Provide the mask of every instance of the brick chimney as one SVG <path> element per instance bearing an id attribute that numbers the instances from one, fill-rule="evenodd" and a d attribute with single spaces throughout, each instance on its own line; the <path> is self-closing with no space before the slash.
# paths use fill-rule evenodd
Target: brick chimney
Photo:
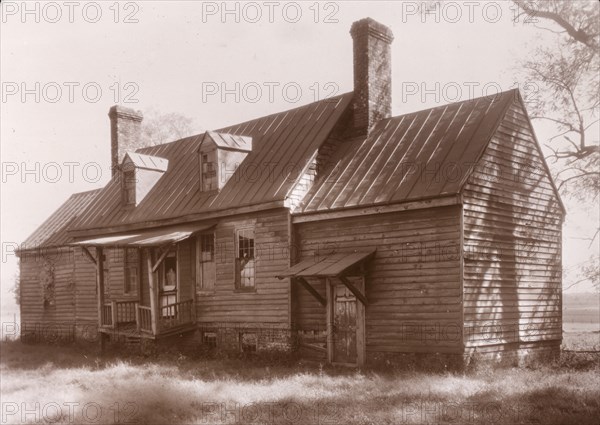
<path id="1" fill-rule="evenodd" d="M 354 73 L 353 127 L 353 136 L 366 135 L 377 121 L 391 116 L 391 44 L 393 40 L 392 31 L 386 26 L 370 18 L 364 18 L 352 24 L 350 32 L 353 39 Z"/>
<path id="2" fill-rule="evenodd" d="M 143 114 L 139 111 L 117 105 L 110 108 L 108 115 L 111 122 L 111 164 L 112 176 L 114 177 L 124 156 L 127 151 L 132 151 L 138 148 L 141 135 L 141 123 L 143 119 Z"/>

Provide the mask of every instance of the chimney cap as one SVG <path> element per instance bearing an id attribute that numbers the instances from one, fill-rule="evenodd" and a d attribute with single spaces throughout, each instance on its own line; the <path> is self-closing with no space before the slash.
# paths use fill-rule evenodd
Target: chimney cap
<path id="1" fill-rule="evenodd" d="M 392 42 L 394 38 L 392 31 L 389 27 L 369 17 L 367 17 L 353 23 L 350 30 L 350 33 L 353 38 L 366 34 L 368 34 L 378 38 L 388 43 Z"/>
<path id="2" fill-rule="evenodd" d="M 143 119 L 143 114 L 141 111 L 119 105 L 113 105 L 109 110 L 108 116 L 112 119 L 117 117 L 120 118 L 127 118 L 131 120 L 142 121 Z"/>

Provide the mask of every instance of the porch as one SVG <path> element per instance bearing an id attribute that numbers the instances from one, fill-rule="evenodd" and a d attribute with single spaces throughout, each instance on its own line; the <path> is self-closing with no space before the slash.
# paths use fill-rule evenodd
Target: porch
<path id="1" fill-rule="evenodd" d="M 215 223 L 207 223 L 200 225 L 180 225 L 132 232 L 108 236 L 101 236 L 72 243 L 81 247 L 83 252 L 96 266 L 98 321 L 99 330 L 102 335 L 118 335 L 130 338 L 144 338 L 155 339 L 195 329 L 195 306 L 192 274 L 183 272 L 189 269 L 190 262 L 189 255 L 183 263 L 179 257 L 179 246 L 189 238 L 205 230 L 213 227 Z M 110 280 L 110 266 L 105 271 L 105 263 L 119 269 L 116 280 Z M 123 287 L 123 290 L 107 287 L 107 281 Z M 105 250 L 118 255 L 107 260 Z"/>
<path id="2" fill-rule="evenodd" d="M 195 329 L 195 312 L 193 299 L 165 305 L 158 308 L 154 315 L 151 307 L 140 305 L 138 301 L 124 300 L 116 300 L 109 302 L 105 302 L 101 311 L 100 332 L 107 334 L 134 337 L 155 339 L 190 330 Z"/>

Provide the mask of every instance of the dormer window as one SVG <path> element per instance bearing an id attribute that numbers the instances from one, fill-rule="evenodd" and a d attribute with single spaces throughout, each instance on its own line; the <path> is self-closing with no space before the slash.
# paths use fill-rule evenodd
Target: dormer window
<path id="1" fill-rule="evenodd" d="M 130 152 L 125 155 L 121 166 L 122 180 L 122 193 L 123 205 L 129 207 L 139 205 L 141 202 L 167 170 L 168 166 L 168 160 L 164 158 Z"/>
<path id="2" fill-rule="evenodd" d="M 212 151 L 210 155 L 206 153 L 201 154 L 201 167 L 202 173 L 201 178 L 203 191 L 209 191 L 217 189 L 217 180 L 215 159 L 214 157 L 216 152 Z"/>
<path id="3" fill-rule="evenodd" d="M 205 133 L 198 149 L 198 156 L 200 164 L 200 187 L 203 192 L 216 190 L 220 190 L 252 149 L 252 138 L 249 137 L 209 131 Z"/>
<path id="4" fill-rule="evenodd" d="M 124 189 L 123 187 L 124 193 L 124 201 L 126 205 L 136 205 L 136 199 L 135 170 L 128 170 L 123 172 Z"/>

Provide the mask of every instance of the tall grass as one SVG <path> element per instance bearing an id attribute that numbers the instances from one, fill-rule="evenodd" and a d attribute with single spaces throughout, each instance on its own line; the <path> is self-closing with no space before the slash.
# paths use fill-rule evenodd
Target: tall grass
<path id="1" fill-rule="evenodd" d="M 510 424 L 597 424 L 600 416 L 600 370 L 594 362 L 577 371 L 560 362 L 533 369 L 483 369 L 469 373 L 447 373 L 359 371 L 309 363 L 277 364 L 250 359 L 200 360 L 175 355 L 152 358 L 132 355 L 122 358 L 112 355 L 102 358 L 92 352 L 72 347 L 52 347 L 8 342 L 1 345 L 1 383 L 3 423 L 40 422 L 74 423 L 207 424 L 240 423 L 265 424 L 419 424 L 423 423 Z"/>

